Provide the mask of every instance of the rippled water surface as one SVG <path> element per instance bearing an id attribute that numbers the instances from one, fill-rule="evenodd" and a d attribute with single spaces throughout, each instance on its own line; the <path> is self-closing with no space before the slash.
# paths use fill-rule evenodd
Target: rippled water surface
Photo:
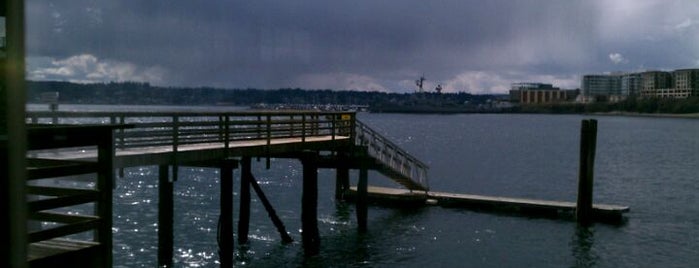
<path id="1" fill-rule="evenodd" d="M 410 210 L 372 206 L 369 210 L 369 231 L 365 234 L 357 234 L 354 205 L 334 201 L 334 170 L 319 170 L 319 225 L 321 236 L 321 255 L 313 258 L 304 258 L 300 240 L 301 165 L 298 161 L 274 159 L 270 170 L 265 169 L 263 160 L 253 163 L 253 172 L 296 243 L 284 245 L 261 204 L 253 193 L 250 244 L 242 246 L 236 245 L 236 265 L 254 267 L 563 267 L 699 267 L 699 120 L 659 118 L 599 117 L 594 202 L 631 206 L 627 222 L 620 226 L 596 224 L 589 228 L 580 228 L 568 221 L 503 215 L 437 207 Z M 574 201 L 576 193 L 580 120 L 586 117 L 575 115 L 436 115 L 362 114 L 358 118 L 430 165 L 430 185 L 433 190 L 466 193 Z M 177 267 L 217 267 L 216 225 L 218 218 L 218 169 L 180 168 L 179 178 L 175 184 L 175 258 Z M 114 251 L 116 267 L 154 267 L 157 262 L 157 167 L 127 168 L 115 191 Z M 371 185 L 395 186 L 391 181 L 372 171 L 369 180 Z M 240 174 L 235 171 L 236 204 Z M 352 172 L 353 184 L 358 175 Z M 233 214 L 237 223 L 237 206 Z"/>

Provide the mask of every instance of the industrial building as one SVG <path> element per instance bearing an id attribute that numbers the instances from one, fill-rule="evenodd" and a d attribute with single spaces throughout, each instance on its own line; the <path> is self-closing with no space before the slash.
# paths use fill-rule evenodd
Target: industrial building
<path id="1" fill-rule="evenodd" d="M 511 84 L 510 97 L 511 102 L 523 104 L 542 104 L 568 102 L 574 100 L 579 93 L 579 90 L 562 90 L 559 88 L 555 87 L 551 84 L 537 83 L 526 82 L 524 83 L 515 83 Z"/>

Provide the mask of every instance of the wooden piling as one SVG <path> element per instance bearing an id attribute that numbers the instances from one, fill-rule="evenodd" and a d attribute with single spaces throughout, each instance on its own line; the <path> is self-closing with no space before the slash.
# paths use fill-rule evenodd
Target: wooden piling
<path id="1" fill-rule="evenodd" d="M 237 161 L 231 159 L 227 159 L 222 162 L 220 169 L 220 215 L 218 240 L 219 248 L 220 267 L 233 267 L 233 252 L 234 248 L 233 239 L 233 169 L 237 168 Z"/>
<path id="2" fill-rule="evenodd" d="M 594 166 L 596 147 L 597 125 L 597 120 L 591 119 L 589 120 L 583 120 L 581 128 L 580 155 L 580 159 L 577 202 L 576 209 L 576 218 L 579 223 L 585 225 L 592 223 L 593 209 L 592 210 L 593 196 Z"/>
<path id="3" fill-rule="evenodd" d="M 250 217 L 250 205 L 251 201 L 250 188 L 251 163 L 251 158 L 247 156 L 242 158 L 241 165 L 241 176 L 240 199 L 240 205 L 238 227 L 238 240 L 239 244 L 244 244 L 248 242 L 249 225 Z"/>
<path id="4" fill-rule="evenodd" d="M 362 159 L 362 160 L 357 187 L 357 195 L 356 208 L 358 227 L 358 232 L 366 232 L 368 228 L 367 229 L 368 206 L 368 173 L 366 159 Z"/>
<path id="5" fill-rule="evenodd" d="M 345 194 L 349 189 L 349 169 L 346 167 L 338 167 L 336 170 L 336 178 L 335 195 L 335 199 L 338 200 L 343 200 L 343 198 Z"/>
<path id="6" fill-rule="evenodd" d="M 95 214 L 99 216 L 102 222 L 97 229 L 96 236 L 96 241 L 100 241 L 104 246 L 101 251 L 102 256 L 102 264 L 105 267 L 111 267 L 113 264 L 113 254 L 112 250 L 113 240 L 113 233 L 112 229 L 113 223 L 113 191 L 116 187 L 114 175 L 114 167 L 113 158 L 115 151 L 113 140 L 113 129 L 100 134 L 97 145 L 98 149 L 98 155 L 97 160 L 100 167 L 98 174 L 98 181 L 97 186 L 100 196 L 100 200 L 97 205 Z"/>
<path id="7" fill-rule="evenodd" d="M 169 179 L 169 165 L 160 165 L 158 173 L 159 177 L 159 182 L 158 189 L 159 193 L 158 202 L 158 267 L 173 267 L 173 203 L 173 184 Z"/>
<path id="8" fill-rule="evenodd" d="M 303 171 L 302 209 L 301 215 L 302 219 L 302 240 L 305 256 L 313 256 L 318 254 L 320 249 L 320 240 L 317 222 L 317 200 L 318 196 L 317 175 L 317 162 L 315 153 L 309 152 L 302 157 Z"/>

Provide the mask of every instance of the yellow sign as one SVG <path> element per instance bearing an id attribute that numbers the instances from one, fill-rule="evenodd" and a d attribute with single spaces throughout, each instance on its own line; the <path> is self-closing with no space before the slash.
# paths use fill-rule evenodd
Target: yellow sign
<path id="1" fill-rule="evenodd" d="M 351 115 L 349 114 L 342 114 L 341 116 L 341 120 L 345 121 L 347 120 L 351 120 Z"/>

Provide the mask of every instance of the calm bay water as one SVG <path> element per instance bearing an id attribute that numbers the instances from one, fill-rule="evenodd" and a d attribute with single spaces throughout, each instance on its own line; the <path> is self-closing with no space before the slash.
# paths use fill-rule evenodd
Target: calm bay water
<path id="1" fill-rule="evenodd" d="M 272 160 L 272 168 L 266 171 L 263 161 L 253 163 L 253 172 L 296 242 L 283 246 L 261 203 L 253 196 L 250 243 L 241 247 L 236 244 L 236 265 L 252 267 L 429 267 L 699 267 L 699 120 L 662 118 L 598 117 L 599 123 L 594 202 L 631 206 L 627 222 L 620 226 L 596 224 L 588 228 L 580 228 L 568 221 L 502 215 L 436 207 L 412 210 L 372 206 L 369 210 L 369 232 L 363 235 L 357 234 L 354 205 L 334 201 L 334 170 L 319 170 L 319 225 L 321 236 L 321 256 L 304 259 L 300 239 L 301 164 L 292 160 Z M 576 197 L 580 121 L 590 116 L 566 115 L 493 115 L 483 114 L 437 115 L 375 114 L 359 113 L 359 118 L 429 165 L 430 187 L 437 191 L 574 201 Z M 218 171 L 214 169 L 182 168 L 175 186 L 175 255 L 177 267 L 217 267 L 216 225 L 218 218 Z M 116 267 L 155 267 L 157 259 L 157 167 L 126 168 L 124 178 L 118 178 L 115 193 L 114 250 Z M 391 181 L 376 173 L 370 173 L 370 185 L 395 186 Z M 115 109 L 107 106 L 72 106 L 78 110 Z M 235 190 L 239 187 L 239 172 L 235 171 Z M 357 172 L 350 174 L 356 184 Z M 233 215 L 237 222 L 237 206 Z"/>

